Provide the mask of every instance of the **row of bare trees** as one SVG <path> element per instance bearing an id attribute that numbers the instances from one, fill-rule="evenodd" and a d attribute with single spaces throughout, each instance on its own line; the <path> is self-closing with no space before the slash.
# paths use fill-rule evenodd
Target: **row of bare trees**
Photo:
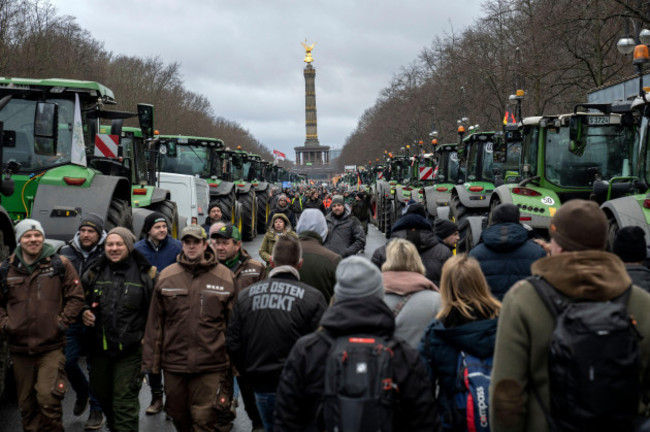
<path id="1" fill-rule="evenodd" d="M 616 49 L 617 40 L 622 36 L 626 18 L 639 25 L 647 20 L 649 1 L 613 0 L 485 0 L 482 15 L 471 27 L 459 33 L 452 31 L 434 40 L 429 47 L 424 48 L 416 60 L 393 77 L 392 82 L 380 94 L 375 104 L 364 113 L 354 131 L 347 138 L 338 164 L 364 164 L 382 157 L 385 151 L 398 152 L 408 144 L 420 151 L 418 142 L 423 141 L 423 151 L 431 152 L 430 132 L 435 128 L 439 133 L 439 143 L 457 141 L 457 120 L 467 116 L 471 125 L 478 124 L 482 130 L 495 130 L 501 127 L 509 96 L 519 88 L 527 92 L 522 106 L 523 116 L 569 112 L 576 103 L 585 102 L 589 90 L 611 81 L 635 73 L 630 58 L 620 55 Z"/>
<path id="2" fill-rule="evenodd" d="M 110 88 L 114 92 L 122 110 L 134 110 L 138 101 L 155 105 L 157 127 L 165 134 L 179 134 L 222 138 L 230 148 L 241 148 L 259 154 L 266 160 L 272 160 L 272 153 L 248 131 L 236 122 L 216 115 L 208 99 L 204 96 L 187 90 L 181 78 L 179 63 L 166 64 L 159 58 L 130 57 L 109 52 L 104 48 L 104 44 L 93 37 L 88 31 L 81 28 L 72 16 L 59 16 L 49 0 L 0 0 L 0 76 L 34 78 L 65 78 L 98 81 Z"/>

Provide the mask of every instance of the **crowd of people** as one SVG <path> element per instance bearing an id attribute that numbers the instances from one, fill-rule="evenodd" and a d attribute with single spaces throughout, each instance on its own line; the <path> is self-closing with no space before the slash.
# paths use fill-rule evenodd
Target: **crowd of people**
<path id="1" fill-rule="evenodd" d="M 106 231 L 101 216 L 92 213 L 82 216 L 76 235 L 58 253 L 45 240 L 46 234 L 38 220 L 24 219 L 15 226 L 18 247 L 0 269 L 0 331 L 8 338 L 24 431 L 63 431 L 61 403 L 69 382 L 76 396 L 73 415 L 80 416 L 90 407 L 85 429 L 139 430 L 139 395 L 145 376 L 152 395 L 147 414 L 165 413 L 179 431 L 227 431 L 232 429 L 240 395 L 254 431 L 467 431 L 643 430 L 650 408 L 650 280 L 644 231 L 639 227 L 621 228 L 610 246 L 607 217 L 594 202 L 575 199 L 564 204 L 552 217 L 548 241 L 534 238 L 520 222 L 519 208 L 507 203 L 495 208 L 479 244 L 466 254 L 454 254 L 460 228 L 450 220 L 431 221 L 422 204 L 410 203 L 389 233 L 387 242 L 365 259 L 366 235 L 372 212 L 368 195 L 311 190 L 273 193 L 268 227 L 256 261 L 243 247 L 240 230 L 224 219 L 219 203 L 211 203 L 205 224 L 185 226 L 177 240 L 171 237 L 164 214 L 152 213 L 145 219 L 143 240 L 122 226 Z M 78 365 L 83 354 L 88 357 L 86 372 Z"/>

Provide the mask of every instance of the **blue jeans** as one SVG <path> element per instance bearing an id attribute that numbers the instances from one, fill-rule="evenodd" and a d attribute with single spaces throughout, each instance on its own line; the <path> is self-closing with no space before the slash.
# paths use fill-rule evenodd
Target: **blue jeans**
<path id="1" fill-rule="evenodd" d="M 265 430 L 265 432 L 273 432 L 274 426 L 274 410 L 276 398 L 276 393 L 266 393 L 254 392 L 257 407 Z"/>
<path id="2" fill-rule="evenodd" d="M 83 340 L 86 334 L 86 328 L 80 321 L 71 325 L 66 332 L 65 360 L 65 370 L 68 380 L 78 397 L 89 397 L 91 411 L 101 411 L 100 405 L 90 388 L 88 380 L 79 366 L 79 360 L 83 351 L 82 346 Z M 90 375 L 90 362 L 87 362 L 87 370 Z"/>

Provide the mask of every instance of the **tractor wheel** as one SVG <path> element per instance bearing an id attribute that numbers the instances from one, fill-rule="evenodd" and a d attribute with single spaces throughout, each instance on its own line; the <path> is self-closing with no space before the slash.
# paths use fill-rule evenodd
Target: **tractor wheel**
<path id="1" fill-rule="evenodd" d="M 387 239 L 390 237 L 391 232 L 395 219 L 394 220 L 395 210 L 395 203 L 393 199 L 387 199 L 385 203 L 384 210 L 385 226 L 384 224 L 385 231 L 384 233 Z"/>
<path id="2" fill-rule="evenodd" d="M 450 204 L 450 219 L 458 225 L 460 238 L 457 245 L 457 253 L 469 252 L 466 248 L 466 239 L 468 232 L 468 225 L 467 221 L 468 213 L 466 207 L 462 204 L 458 195 L 453 195 Z"/>
<path id="3" fill-rule="evenodd" d="M 383 209 L 384 204 L 384 200 L 382 196 L 381 195 L 377 195 L 375 213 L 375 215 L 377 223 L 377 227 L 380 232 L 383 232 L 384 228 Z"/>
<path id="4" fill-rule="evenodd" d="M 235 207 L 233 213 L 232 211 L 233 216 L 232 223 L 239 231 L 241 233 L 243 229 L 243 224 L 242 205 L 239 201 L 235 201 L 234 204 Z"/>
<path id="5" fill-rule="evenodd" d="M 106 220 L 106 225 L 105 229 L 107 232 L 112 228 L 120 226 L 132 230 L 133 228 L 133 224 L 132 209 L 127 201 L 117 198 L 113 198 L 111 202 Z"/>
<path id="6" fill-rule="evenodd" d="M 608 220 L 608 227 L 607 246 L 607 250 L 611 251 L 614 243 L 615 238 L 617 233 L 620 228 L 617 222 L 615 217 L 611 216 Z"/>
<path id="7" fill-rule="evenodd" d="M 489 227 L 492 223 L 492 213 L 496 207 L 500 205 L 501 203 L 500 199 L 499 198 L 495 198 L 490 205 L 490 209 L 489 211 L 487 224 Z"/>
<path id="8" fill-rule="evenodd" d="M 256 195 L 257 201 L 257 233 L 261 234 L 265 234 L 266 232 L 270 210 L 268 203 L 268 191 L 264 191 Z"/>
<path id="9" fill-rule="evenodd" d="M 256 234 L 256 217 L 257 209 L 255 201 L 255 194 L 253 189 L 246 194 L 238 196 L 238 199 L 241 204 L 242 210 L 241 215 L 242 213 L 242 240 L 247 241 L 252 241 Z"/>
<path id="10" fill-rule="evenodd" d="M 176 203 L 168 200 L 164 200 L 153 204 L 150 207 L 151 210 L 163 214 L 167 220 L 171 223 L 171 226 L 169 232 L 170 235 L 175 238 L 179 238 L 180 234 L 179 229 L 179 217 Z M 188 220 L 188 225 L 190 222 Z"/>

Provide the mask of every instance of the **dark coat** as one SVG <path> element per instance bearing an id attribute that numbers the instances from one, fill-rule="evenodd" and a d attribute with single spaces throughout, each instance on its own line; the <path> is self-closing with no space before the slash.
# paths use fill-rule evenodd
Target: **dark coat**
<path id="1" fill-rule="evenodd" d="M 106 232 L 103 233 L 100 239 L 93 249 L 85 254 L 79 242 L 79 232 L 77 232 L 74 238 L 60 250 L 59 254 L 68 258 L 76 270 L 78 275 L 82 275 L 92 264 L 104 254 L 104 242 L 107 236 Z"/>
<path id="2" fill-rule="evenodd" d="M 628 274 L 632 280 L 632 282 L 642 288 L 646 291 L 650 292 L 650 269 L 643 265 L 627 264 L 625 266 Z"/>
<path id="3" fill-rule="evenodd" d="M 394 340 L 395 345 L 393 361 L 394 375 L 393 380 L 399 387 L 397 406 L 392 425 L 394 431 L 430 431 L 437 430 L 437 420 L 433 407 L 433 397 L 430 391 L 430 383 L 423 365 L 416 351 L 403 341 L 392 339 L 395 323 L 393 315 L 382 299 L 375 297 L 370 298 L 352 299 L 337 302 L 324 313 L 321 323 L 323 330 L 333 337 L 357 334 L 376 335 Z M 324 430 L 322 416 L 318 414 L 324 391 L 325 359 L 331 347 L 331 341 L 314 332 L 299 339 L 294 346 L 284 367 L 277 390 L 275 410 L 275 431 L 302 431 L 311 432 Z"/>
<path id="4" fill-rule="evenodd" d="M 321 199 L 312 200 L 311 198 L 304 200 L 303 207 L 303 209 L 312 208 L 314 208 L 320 210 L 325 216 L 326 212 L 326 209 Z"/>
<path id="5" fill-rule="evenodd" d="M 324 246 L 344 258 L 356 254 L 365 248 L 366 241 L 365 234 L 361 224 L 357 219 L 351 216 L 349 211 L 346 210 L 344 214 L 339 218 L 335 217 L 333 213 L 328 214 L 326 218 L 328 229 L 328 234 Z"/>
<path id="6" fill-rule="evenodd" d="M 439 285 L 442 267 L 445 261 L 453 255 L 452 250 L 439 240 L 435 235 L 431 226 L 425 218 L 416 214 L 406 214 L 399 219 L 394 226 L 391 232 L 390 238 L 400 238 L 408 240 L 416 246 L 426 270 L 425 276 L 435 284 Z M 375 250 L 371 260 L 379 269 L 386 260 L 386 244 Z"/>
<path id="7" fill-rule="evenodd" d="M 481 236 L 482 241 L 470 251 L 469 255 L 477 259 L 490 287 L 492 293 L 497 299 L 502 300 L 508 290 L 518 281 L 531 275 L 531 264 L 540 258 L 546 257 L 546 253 L 541 246 L 528 239 L 528 231 L 519 223 L 501 223 L 489 227 L 484 230 Z"/>
<path id="8" fill-rule="evenodd" d="M 291 228 L 296 226 L 296 220 L 295 215 L 291 208 L 291 204 L 289 204 L 282 208 L 278 206 L 273 207 L 271 211 L 271 217 L 275 214 L 280 213 L 284 214 L 287 218 L 291 224 Z"/>
<path id="9" fill-rule="evenodd" d="M 328 304 L 333 294 L 333 290 L 336 282 L 335 274 L 336 268 L 341 259 L 341 256 L 322 246 L 322 240 L 319 234 L 313 231 L 303 231 L 299 236 L 302 248 L 303 264 L 299 271 L 300 275 L 301 281 L 319 290 L 324 296 Z"/>
<path id="10" fill-rule="evenodd" d="M 182 251 L 182 242 L 168 235 L 166 238 L 161 241 L 157 248 L 153 244 L 148 238 L 142 239 L 135 243 L 134 248 L 140 252 L 147 259 L 151 265 L 155 266 L 159 273 L 168 266 L 176 262 L 178 254 Z"/>

